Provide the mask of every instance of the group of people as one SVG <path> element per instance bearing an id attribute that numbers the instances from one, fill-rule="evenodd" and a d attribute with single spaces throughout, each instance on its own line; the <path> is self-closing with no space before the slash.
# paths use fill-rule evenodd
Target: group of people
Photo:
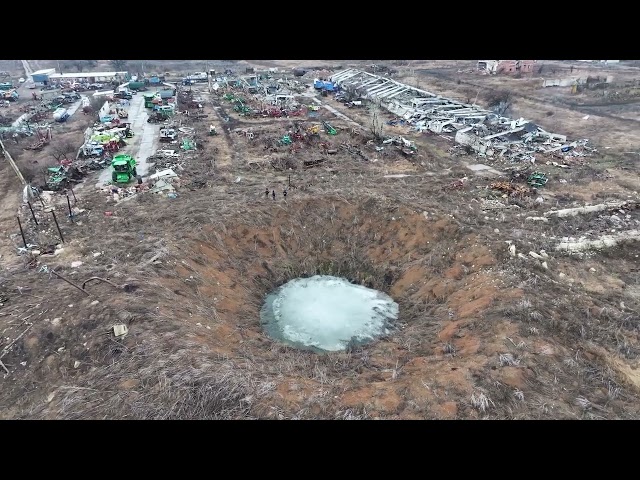
<path id="1" fill-rule="evenodd" d="M 274 189 L 270 191 L 269 188 L 266 188 L 265 191 L 265 195 L 268 199 L 270 193 L 274 201 L 276 198 L 276 194 L 275 189 Z M 286 201 L 287 193 L 288 193 L 286 188 L 284 188 L 282 194 Z"/>

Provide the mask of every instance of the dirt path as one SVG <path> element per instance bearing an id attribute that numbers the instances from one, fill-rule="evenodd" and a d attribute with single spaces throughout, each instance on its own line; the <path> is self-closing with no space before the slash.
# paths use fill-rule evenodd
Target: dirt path
<path id="1" fill-rule="evenodd" d="M 22 189 L 20 183 L 8 164 L 5 159 L 0 158 L 2 165 L 1 173 L 4 178 L 0 187 L 0 205 L 2 205 L 2 209 L 0 209 L 0 229 L 3 233 L 0 243 L 0 265 L 7 266 L 14 264 L 18 259 L 16 255 L 16 246 L 22 246 L 16 219 L 19 213 L 21 194 Z M 11 236 L 18 234 L 12 242 Z"/>
<path id="2" fill-rule="evenodd" d="M 137 163 L 137 173 L 144 178 L 149 172 L 151 164 L 146 161 L 155 151 L 158 147 L 160 126 L 156 124 L 151 124 L 147 122 L 148 114 L 144 106 L 144 99 L 141 94 L 133 95 L 128 111 L 129 118 L 128 119 L 134 132 L 133 142 L 127 145 L 120 153 L 125 153 L 133 156 Z M 96 184 L 96 188 L 100 188 L 111 181 L 111 168 L 106 168 L 101 173 Z"/>

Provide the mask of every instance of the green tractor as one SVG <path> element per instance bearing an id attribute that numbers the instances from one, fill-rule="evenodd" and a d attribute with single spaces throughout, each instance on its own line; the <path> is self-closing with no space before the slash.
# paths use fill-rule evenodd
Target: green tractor
<path id="1" fill-rule="evenodd" d="M 338 133 L 336 129 L 326 121 L 324 121 L 322 122 L 326 132 L 330 135 L 335 135 Z"/>
<path id="2" fill-rule="evenodd" d="M 548 179 L 544 173 L 538 172 L 534 172 L 528 176 L 527 181 L 528 185 L 534 188 L 541 188 L 547 184 Z"/>
<path id="3" fill-rule="evenodd" d="M 111 164 L 113 169 L 112 176 L 112 180 L 114 184 L 119 183 L 124 184 L 128 183 L 133 179 L 137 177 L 136 162 L 132 156 L 124 154 L 120 154 L 113 157 Z"/>

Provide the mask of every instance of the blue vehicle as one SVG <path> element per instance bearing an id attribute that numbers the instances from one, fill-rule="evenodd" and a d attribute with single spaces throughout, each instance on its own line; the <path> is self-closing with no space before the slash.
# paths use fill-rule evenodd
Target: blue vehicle
<path id="1" fill-rule="evenodd" d="M 334 92 L 338 90 L 339 86 L 331 81 L 327 81 L 319 79 L 315 79 L 314 82 L 314 88 L 317 90 L 323 90 L 329 92 Z"/>

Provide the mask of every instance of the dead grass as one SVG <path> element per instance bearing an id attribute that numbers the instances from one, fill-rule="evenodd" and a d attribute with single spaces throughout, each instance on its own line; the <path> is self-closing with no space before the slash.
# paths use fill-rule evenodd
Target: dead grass
<path id="1" fill-rule="evenodd" d="M 621 288 L 592 292 L 559 276 L 560 271 L 585 282 L 603 281 L 610 274 L 630 287 L 638 284 L 631 250 L 622 249 L 580 258 L 550 255 L 547 270 L 528 251 L 551 250 L 558 237 L 598 232 L 608 226 L 598 214 L 536 224 L 525 220 L 551 207 L 528 198 L 506 200 L 488 187 L 492 180 L 476 177 L 447 154 L 446 140 L 420 136 L 418 159 L 378 154 L 346 129 L 330 141 L 359 148 L 370 157 L 368 162 L 342 148 L 318 167 L 303 169 L 302 160 L 320 155 L 312 143 L 296 153 L 280 146 L 275 153 L 264 150 L 264 137 L 279 138 L 290 125 L 252 122 L 259 136 L 254 142 L 232 133 L 205 139 L 207 124 L 224 120 L 213 115 L 194 127 L 203 146 L 179 172 L 184 186 L 175 199 L 145 194 L 115 207 L 100 195 L 84 194 L 78 205 L 86 210 L 73 225 L 65 218 L 65 255 L 38 259 L 77 282 L 95 275 L 140 286 L 134 293 L 117 292 L 107 284 L 91 285 L 91 298 L 25 262 L 13 271 L 3 270 L 0 325 L 10 339 L 19 334 L 25 316 L 33 326 L 2 359 L 11 371 L 11 386 L 0 390 L 0 405 L 6 406 L 4 418 L 259 419 L 476 418 L 509 419 L 638 418 L 637 393 L 617 361 L 633 366 L 638 356 L 638 302 Z M 294 349 L 271 340 L 262 333 L 258 315 L 265 294 L 295 277 L 329 273 L 389 293 L 400 305 L 400 316 L 391 334 L 371 344 L 323 355 Z M 114 339 L 111 327 L 122 322 L 130 328 L 126 337 Z M 528 258 L 510 257 L 507 240 Z M 270 158 L 264 167 L 250 167 L 249 159 Z M 557 206 L 569 206 L 577 197 L 555 198 Z M 450 189 L 453 181 L 469 175 L 461 189 Z M 263 194 L 267 186 L 279 193 L 275 202 Z M 383 178 L 394 172 L 411 173 L 409 178 Z M 252 124 L 236 118 L 230 125 L 243 128 Z M 593 264 L 599 272 L 591 278 L 583 273 Z M 69 267 L 76 258 L 85 262 L 78 268 Z M 280 194 L 285 185 L 290 190 L 286 201 Z M 583 180 L 600 175 L 595 167 Z M 286 170 L 272 159 L 286 159 Z"/>

